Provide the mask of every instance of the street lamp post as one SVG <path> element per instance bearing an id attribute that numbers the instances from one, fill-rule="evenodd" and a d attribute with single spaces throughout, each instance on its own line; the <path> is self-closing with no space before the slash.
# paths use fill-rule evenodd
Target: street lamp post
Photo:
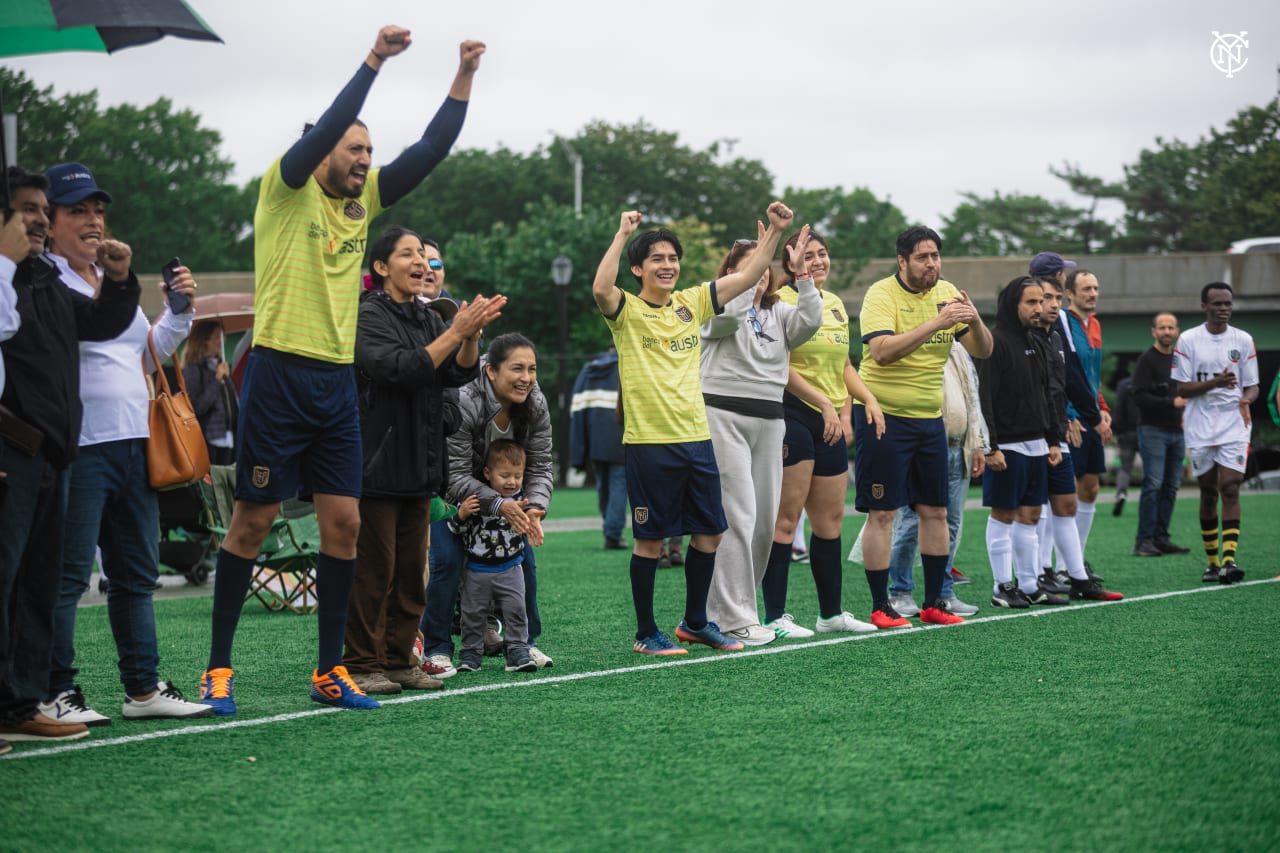
<path id="1" fill-rule="evenodd" d="M 569 454 L 568 442 L 569 438 L 569 394 L 567 378 L 568 332 L 568 311 L 567 306 L 568 288 L 574 268 L 571 259 L 561 254 L 553 260 L 551 268 L 551 277 L 557 293 L 559 342 L 558 351 L 558 410 L 559 438 L 557 444 L 560 463 L 559 482 L 562 486 L 567 483 Z"/>

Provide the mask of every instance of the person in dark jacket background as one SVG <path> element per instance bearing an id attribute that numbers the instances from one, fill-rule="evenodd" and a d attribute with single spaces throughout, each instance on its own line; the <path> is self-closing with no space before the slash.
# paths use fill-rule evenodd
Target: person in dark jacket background
<path id="1" fill-rule="evenodd" d="M 398 693 L 403 689 L 436 689 L 444 685 L 413 665 L 413 646 L 426 602 L 424 593 L 431 499 L 445 490 L 447 474 L 443 404 L 444 388 L 461 386 L 477 376 L 479 336 L 483 327 L 499 316 L 506 297 L 479 297 L 459 307 L 447 299 L 428 305 L 417 299 L 427 267 L 423 239 L 408 229 L 392 228 L 383 233 L 370 251 L 370 276 L 375 287 L 362 293 L 355 346 L 363 453 L 363 481 L 355 581 L 350 599 L 345 638 L 344 664 L 356 684 L 368 694 Z"/>
<path id="2" fill-rule="evenodd" d="M 221 329 L 216 321 L 194 322 L 183 355 L 183 377 L 193 409 L 209 450 L 210 462 L 215 465 L 230 465 L 235 463 L 234 431 L 238 409 L 238 396 L 235 386 L 230 380 L 230 369 L 221 352 Z"/>
<path id="3" fill-rule="evenodd" d="M 124 244 L 104 239 L 97 252 L 105 274 L 99 297 L 93 300 L 64 286 L 55 265 L 42 254 L 48 226 L 45 177 L 11 166 L 8 175 L 15 213 L 7 228 L 0 277 L 11 276 L 21 328 L 0 347 L 6 370 L 0 421 L 0 471 L 6 472 L 3 517 L 4 536 L 0 536 L 0 740 L 50 740 L 82 738 L 89 732 L 85 725 L 51 719 L 37 710 L 48 689 L 52 652 L 53 613 L 59 588 L 63 558 L 63 532 L 71 461 L 77 455 L 82 415 L 79 340 L 109 341 L 122 333 L 134 319 L 140 294 L 137 279 L 130 269 L 131 251 Z M 8 236 L 23 228 L 29 241 L 25 248 L 9 242 Z"/>
<path id="4" fill-rule="evenodd" d="M 618 354 L 612 347 L 586 364 L 575 381 L 571 399 L 570 460 L 574 468 L 585 470 L 589 466 L 594 469 L 599 510 L 603 519 L 604 550 L 623 550 L 629 547 L 622 537 L 627 511 L 624 458 L 622 442 L 622 428 L 618 418 Z"/>

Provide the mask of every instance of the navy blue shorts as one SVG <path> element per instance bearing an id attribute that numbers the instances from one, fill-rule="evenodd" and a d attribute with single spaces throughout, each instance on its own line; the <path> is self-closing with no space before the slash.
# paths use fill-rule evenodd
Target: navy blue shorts
<path id="1" fill-rule="evenodd" d="M 855 447 L 855 506 L 858 511 L 893 510 L 906 506 L 947 506 L 949 498 L 948 485 L 948 444 L 943 418 L 906 418 L 885 414 L 885 434 L 877 440 L 874 425 L 866 422 L 865 407 L 855 404 L 852 413 Z"/>
<path id="2" fill-rule="evenodd" d="M 1003 471 L 995 471 L 988 467 L 983 473 L 983 506 L 1005 509 L 1015 509 L 1021 506 L 1042 506 L 1048 499 L 1048 472 L 1049 468 L 1047 456 L 1026 456 L 1015 451 L 1005 450 L 1003 455 L 1008 467 Z"/>
<path id="3" fill-rule="evenodd" d="M 1102 474 L 1106 472 L 1106 464 L 1104 448 L 1100 437 L 1096 431 L 1086 426 L 1082 431 L 1082 445 L 1078 448 L 1071 448 L 1071 457 L 1075 478 L 1080 478 L 1087 474 Z"/>
<path id="4" fill-rule="evenodd" d="M 811 460 L 814 464 L 813 476 L 847 476 L 848 466 L 848 449 L 842 433 L 835 444 L 827 444 L 823 439 L 823 421 L 821 413 L 810 408 L 789 395 L 784 400 L 785 433 L 782 451 L 784 468 L 802 462 Z"/>
<path id="5" fill-rule="evenodd" d="M 711 440 L 661 445 L 637 444 L 624 445 L 626 479 L 629 502 L 633 508 L 633 537 L 638 540 L 659 540 L 687 534 L 722 534 L 727 528 L 727 521 L 723 511 L 720 478 Z"/>
<path id="6" fill-rule="evenodd" d="M 360 497 L 362 480 L 362 450 L 354 366 L 332 364 L 256 346 L 250 353 L 241 394 L 237 433 L 236 498 L 259 503 L 276 503 L 297 496 L 306 498 L 318 494 Z"/>
<path id="7" fill-rule="evenodd" d="M 1062 461 L 1056 466 L 1048 465 L 1048 495 L 1056 495 L 1077 494 L 1073 464 L 1074 453 L 1063 453 Z"/>

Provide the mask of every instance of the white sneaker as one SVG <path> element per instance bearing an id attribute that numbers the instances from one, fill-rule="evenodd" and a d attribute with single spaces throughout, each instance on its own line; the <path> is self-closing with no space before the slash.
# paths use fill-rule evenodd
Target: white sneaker
<path id="1" fill-rule="evenodd" d="M 748 646 L 764 646 L 779 638 L 779 633 L 757 624 L 725 632 L 726 636 L 739 641 Z"/>
<path id="2" fill-rule="evenodd" d="M 143 701 L 134 700 L 126 696 L 122 709 L 122 715 L 127 720 L 166 719 L 191 719 L 212 716 L 214 712 L 213 706 L 187 701 L 179 689 L 167 682 L 162 681 L 157 684 L 156 692 L 150 699 Z"/>
<path id="3" fill-rule="evenodd" d="M 890 605 L 903 617 L 916 617 L 920 614 L 920 609 L 910 593 L 901 593 L 890 597 Z"/>
<path id="4" fill-rule="evenodd" d="M 79 685 L 75 685 L 72 689 L 64 691 L 57 695 L 52 702 L 38 703 L 37 708 L 40 713 L 60 723 L 78 723 L 91 727 L 111 725 L 112 719 L 88 707 Z"/>
<path id="5" fill-rule="evenodd" d="M 844 611 L 835 617 L 817 619 L 816 630 L 823 633 L 832 632 L 869 632 L 878 630 L 875 625 L 856 619 L 851 613 Z"/>
<path id="6" fill-rule="evenodd" d="M 540 669 L 553 667 L 553 659 L 547 655 L 535 646 L 530 646 L 528 649 L 529 656 Z"/>
<path id="7" fill-rule="evenodd" d="M 447 679 L 457 674 L 457 670 L 453 665 L 451 656 L 443 654 L 436 654 L 428 657 L 420 666 L 421 670 L 426 674 L 437 679 Z"/>
<path id="8" fill-rule="evenodd" d="M 814 637 L 814 632 L 797 624 L 792 615 L 788 613 L 775 620 L 765 623 L 764 628 L 774 631 L 777 638 L 782 639 L 788 638 L 799 639 Z"/>

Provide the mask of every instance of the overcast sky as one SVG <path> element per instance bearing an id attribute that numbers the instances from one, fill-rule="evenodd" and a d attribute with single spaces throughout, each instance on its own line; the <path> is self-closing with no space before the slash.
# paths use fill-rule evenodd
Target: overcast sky
<path id="1" fill-rule="evenodd" d="M 1075 161 L 1086 171 L 1114 180 L 1157 136 L 1193 141 L 1249 105 L 1262 105 L 1276 95 L 1280 44 L 1280 3 L 1238 0 L 1147 2 L 1088 0 L 1051 4 L 990 0 L 983 2 L 860 3 L 819 0 L 794 4 L 722 0 L 613 4 L 599 0 L 565 0 L 432 3 L 373 0 L 190 0 L 226 45 L 172 40 L 107 56 L 63 54 L 5 60 L 60 94 L 98 89 L 103 104 L 146 104 L 163 95 L 201 115 L 205 125 L 220 131 L 238 183 L 259 174 L 295 139 L 302 121 L 317 118 L 362 61 L 380 26 L 393 22 L 413 30 L 413 47 L 385 65 L 363 110 L 381 163 L 418 137 L 452 80 L 460 40 L 478 37 L 488 44 L 459 146 L 529 151 L 555 134 L 572 135 L 591 119 L 627 124 L 642 118 L 699 149 L 719 138 L 735 139 L 733 154 L 760 159 L 783 187 L 865 186 L 896 203 L 912 219 L 934 225 L 959 202 L 958 193 L 1024 192 L 1070 201 L 1065 184 L 1048 174 L 1049 166 Z M 1248 34 L 1247 65 L 1229 80 L 1210 60 L 1213 32 Z"/>

